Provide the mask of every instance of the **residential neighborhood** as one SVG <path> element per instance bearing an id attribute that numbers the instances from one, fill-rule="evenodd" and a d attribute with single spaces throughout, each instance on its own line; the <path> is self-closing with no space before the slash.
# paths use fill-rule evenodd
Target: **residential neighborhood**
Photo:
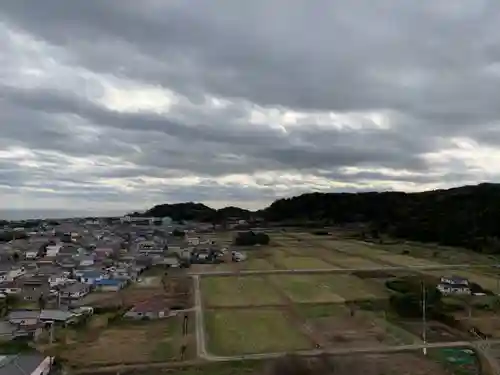
<path id="1" fill-rule="evenodd" d="M 59 220 L 56 226 L 42 222 L 38 227 L 29 229 L 29 237 L 12 240 L 0 245 L 0 297 L 3 319 L 0 323 L 0 336 L 4 341 L 24 337 L 36 338 L 53 326 L 77 324 L 106 301 L 114 300 L 111 295 L 121 295 L 121 291 L 143 283 L 142 275 L 152 268 L 164 270 L 189 268 L 192 264 L 200 264 L 244 261 L 245 256 L 204 237 L 208 226 L 201 224 L 174 225 L 167 217 L 158 222 L 155 218 L 138 218 L 122 217 L 114 220 L 92 219 L 77 219 Z M 171 301 L 151 298 L 137 302 L 123 315 L 123 319 L 158 319 L 168 317 L 174 307 Z"/>

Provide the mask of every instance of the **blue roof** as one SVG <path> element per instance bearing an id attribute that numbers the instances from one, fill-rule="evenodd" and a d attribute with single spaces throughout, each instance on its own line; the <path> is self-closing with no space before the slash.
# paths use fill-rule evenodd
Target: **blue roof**
<path id="1" fill-rule="evenodd" d="M 118 285 L 122 283 L 122 280 L 110 279 L 103 279 L 99 280 L 96 280 L 95 284 L 98 285 Z"/>
<path id="2" fill-rule="evenodd" d="M 82 277 L 91 278 L 97 278 L 102 276 L 103 274 L 103 272 L 95 270 L 89 270 L 87 271 L 78 271 L 75 273 L 83 275 L 82 276 Z"/>

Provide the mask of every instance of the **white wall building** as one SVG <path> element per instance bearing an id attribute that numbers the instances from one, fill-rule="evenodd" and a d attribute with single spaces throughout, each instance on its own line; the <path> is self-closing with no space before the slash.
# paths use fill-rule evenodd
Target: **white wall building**
<path id="1" fill-rule="evenodd" d="M 48 245 L 46 248 L 47 251 L 46 256 L 49 257 L 55 257 L 60 251 L 62 247 L 62 245 L 58 244 L 54 245 Z"/>

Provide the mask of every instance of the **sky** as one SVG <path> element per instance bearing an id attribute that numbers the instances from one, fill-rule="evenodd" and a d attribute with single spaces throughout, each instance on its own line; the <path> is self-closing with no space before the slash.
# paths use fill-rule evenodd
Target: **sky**
<path id="1" fill-rule="evenodd" d="M 500 2 L 496 0 L 314 0 L 196 0 L 84 0 L 17 0 L 0 2 L 0 193 L 2 209 L 111 211 L 145 209 L 155 204 L 194 201 L 217 207 L 233 205 L 254 209 L 264 207 L 275 199 L 315 191 L 322 192 L 384 190 L 418 191 L 500 180 Z"/>

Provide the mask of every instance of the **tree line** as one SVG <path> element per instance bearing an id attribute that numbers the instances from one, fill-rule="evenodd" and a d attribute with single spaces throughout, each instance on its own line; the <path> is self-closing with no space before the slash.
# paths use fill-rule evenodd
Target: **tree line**
<path id="1" fill-rule="evenodd" d="M 238 217 L 243 219 L 260 218 L 271 224 L 320 227 L 331 225 L 341 225 L 361 223 L 369 225 L 371 234 L 375 236 L 382 234 L 395 238 L 437 243 L 444 245 L 466 247 L 479 252 L 494 253 L 500 252 L 500 184 L 485 184 L 466 186 L 444 190 L 439 190 L 416 193 L 392 192 L 342 193 L 311 193 L 289 198 L 279 199 L 263 210 L 254 212 L 236 207 L 229 207 L 217 210 L 200 203 L 185 203 L 157 205 L 144 214 L 148 216 L 169 216 L 176 220 L 195 220 L 216 223 L 222 223 L 230 217 Z"/>
<path id="2" fill-rule="evenodd" d="M 438 190 L 419 193 L 388 192 L 352 193 L 313 193 L 291 198 L 277 200 L 264 211 L 266 218 L 271 221 L 315 222 L 327 225 L 339 225 L 351 223 L 368 223 L 375 235 L 383 233 L 393 237 L 425 242 L 432 242 L 444 245 L 465 247 L 481 252 L 500 253 L 500 184 L 481 184 L 476 186 L 467 186 L 445 190 Z"/>

